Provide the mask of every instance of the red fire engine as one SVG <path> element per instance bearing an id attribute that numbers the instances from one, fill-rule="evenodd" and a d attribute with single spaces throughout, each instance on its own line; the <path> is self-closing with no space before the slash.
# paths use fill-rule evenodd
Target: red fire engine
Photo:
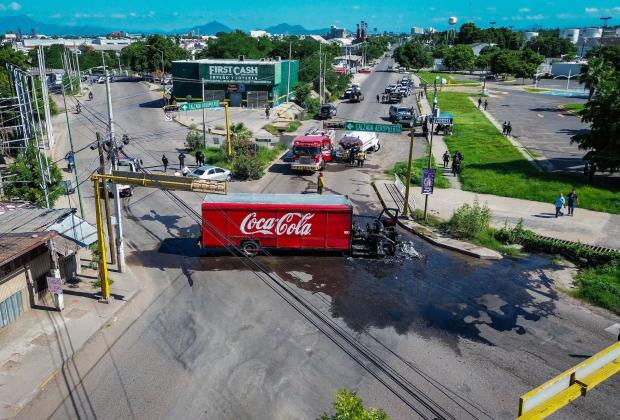
<path id="1" fill-rule="evenodd" d="M 291 169 L 302 171 L 314 171 L 323 170 L 326 162 L 332 161 L 332 155 L 334 147 L 335 130 L 327 130 L 313 129 L 304 135 L 296 137 L 293 142 L 293 160 L 291 163 Z"/>
<path id="2" fill-rule="evenodd" d="M 348 197 L 340 195 L 288 194 L 255 194 L 234 193 L 226 195 L 207 194 L 202 204 L 202 216 L 203 220 L 201 245 L 208 248 L 215 247 L 239 248 L 245 256 L 254 256 L 263 248 L 318 250 L 351 252 L 355 255 L 373 256 L 380 255 L 393 255 L 396 247 L 397 234 L 394 228 L 398 211 L 394 211 L 390 218 L 383 218 L 383 212 L 371 227 L 369 223 L 364 230 L 353 224 L 352 204 Z"/>

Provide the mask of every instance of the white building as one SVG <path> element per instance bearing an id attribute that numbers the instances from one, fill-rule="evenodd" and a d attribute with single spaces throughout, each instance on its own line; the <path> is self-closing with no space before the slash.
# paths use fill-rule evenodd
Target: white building
<path id="1" fill-rule="evenodd" d="M 524 32 L 524 37 L 526 41 L 527 42 L 528 42 L 538 37 L 539 36 L 539 32 L 531 31 L 528 31 Z"/>
<path id="2" fill-rule="evenodd" d="M 588 28 L 585 28 L 581 29 L 580 33 L 580 37 L 590 39 L 601 38 L 603 34 L 603 28 L 597 27 L 592 27 Z"/>

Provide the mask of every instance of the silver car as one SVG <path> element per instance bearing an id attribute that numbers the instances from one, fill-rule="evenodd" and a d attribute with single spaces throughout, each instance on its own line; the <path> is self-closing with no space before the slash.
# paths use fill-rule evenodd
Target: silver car
<path id="1" fill-rule="evenodd" d="M 230 170 L 211 165 L 206 165 L 199 167 L 189 174 L 189 176 L 205 180 L 227 181 L 231 181 L 232 177 Z"/>

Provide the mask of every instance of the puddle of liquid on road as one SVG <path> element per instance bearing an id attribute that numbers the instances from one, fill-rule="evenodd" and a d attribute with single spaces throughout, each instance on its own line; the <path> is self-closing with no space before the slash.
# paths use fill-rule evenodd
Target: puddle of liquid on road
<path id="1" fill-rule="evenodd" d="M 549 261 L 541 256 L 493 261 L 482 261 L 435 248 L 421 241 L 412 240 L 402 243 L 398 256 L 384 259 L 360 259 L 334 254 L 289 255 L 280 253 L 270 256 L 258 256 L 254 260 L 299 290 L 307 291 L 317 305 L 325 306 L 334 318 L 340 318 L 354 331 L 361 332 L 371 328 L 392 328 L 400 335 L 413 333 L 429 338 L 439 338 L 456 347 L 456 336 L 493 346 L 493 332 L 512 331 L 520 335 L 527 332 L 522 320 L 535 321 L 553 314 L 557 297 L 551 286 L 552 280 L 545 276 L 542 269 L 549 266 Z M 188 264 L 193 271 L 221 271 L 246 269 L 241 260 L 224 250 L 209 251 L 196 248 L 194 240 L 170 239 L 163 242 L 157 257 L 148 259 L 160 265 L 169 257 L 176 259 L 175 266 L 179 267 L 178 256 L 183 256 L 182 264 Z M 172 254 L 163 258 L 161 253 Z"/>

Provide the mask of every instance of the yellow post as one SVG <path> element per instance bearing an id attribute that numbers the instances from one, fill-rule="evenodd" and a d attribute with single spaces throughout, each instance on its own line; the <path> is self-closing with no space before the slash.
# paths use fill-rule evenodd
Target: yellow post
<path id="1" fill-rule="evenodd" d="M 100 203 L 100 182 L 105 182 L 105 180 L 101 181 L 97 177 L 93 177 L 93 181 L 95 194 L 95 204 L 97 224 L 97 231 L 98 243 L 100 258 L 98 265 L 99 265 L 99 275 L 101 286 L 101 302 L 109 303 L 110 293 L 106 255 L 105 240 L 103 228 L 103 221 Z"/>
<path id="2" fill-rule="evenodd" d="M 402 213 L 404 217 L 409 217 L 409 205 L 408 205 L 410 190 L 412 163 L 413 152 L 414 140 L 415 127 L 411 127 L 410 143 L 408 161 L 407 173 L 407 177 L 405 187 L 405 194 L 403 207 L 403 211 Z"/>
<path id="3" fill-rule="evenodd" d="M 230 132 L 229 111 L 229 107 L 228 102 L 225 101 L 225 116 L 226 132 L 227 144 L 228 156 L 231 157 L 232 155 L 232 146 L 230 138 Z"/>

